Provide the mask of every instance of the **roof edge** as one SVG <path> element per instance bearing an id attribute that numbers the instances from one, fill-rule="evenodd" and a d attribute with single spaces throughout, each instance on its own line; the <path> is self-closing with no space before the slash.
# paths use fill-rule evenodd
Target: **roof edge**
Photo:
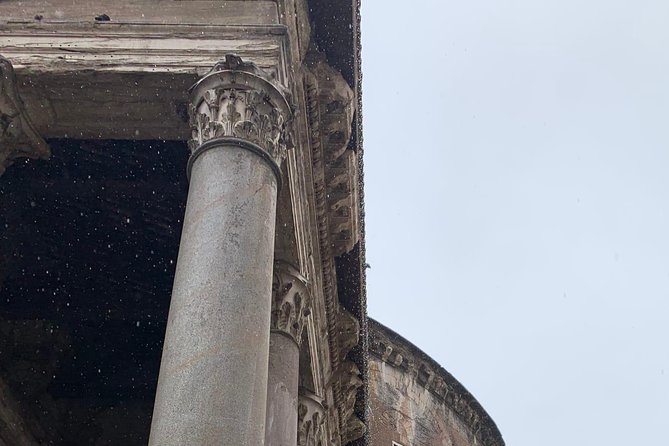
<path id="1" fill-rule="evenodd" d="M 468 426 L 477 439 L 485 446 L 504 446 L 505 444 L 500 431 L 494 421 L 472 394 L 452 375 L 438 363 L 419 348 L 402 336 L 372 318 L 368 318 L 369 334 L 369 353 L 393 367 L 403 369 L 414 375 L 417 383 L 430 392 L 457 414 L 460 419 Z"/>

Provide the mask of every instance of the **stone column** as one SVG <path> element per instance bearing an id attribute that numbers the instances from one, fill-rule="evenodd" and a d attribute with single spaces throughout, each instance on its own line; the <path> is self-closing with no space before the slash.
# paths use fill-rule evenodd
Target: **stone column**
<path id="1" fill-rule="evenodd" d="M 299 397 L 298 420 L 298 437 L 297 446 L 319 446 L 329 444 L 326 439 L 324 430 L 325 412 L 322 403 L 322 399 L 316 395 L 302 388 Z"/>
<path id="2" fill-rule="evenodd" d="M 269 361 L 269 372 L 267 392 L 266 446 L 295 446 L 297 442 L 299 365 L 299 353 L 305 319 L 309 311 L 311 300 L 306 281 L 295 267 L 285 262 L 275 262 L 272 290 L 272 304 Z"/>
<path id="3" fill-rule="evenodd" d="M 243 63 L 237 56 L 228 56 L 191 88 L 190 120 L 193 133 L 189 145 L 192 152 L 188 167 L 190 181 L 187 205 L 175 276 L 152 422 L 149 444 L 157 446 L 214 445 L 258 446 L 264 445 L 274 240 L 277 191 L 280 175 L 279 164 L 285 155 L 287 135 L 285 122 L 290 118 L 290 108 L 282 92 L 255 65 Z"/>

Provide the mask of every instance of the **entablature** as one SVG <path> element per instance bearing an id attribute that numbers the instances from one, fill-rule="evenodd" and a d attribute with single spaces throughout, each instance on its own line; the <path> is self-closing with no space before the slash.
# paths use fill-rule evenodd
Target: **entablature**
<path id="1" fill-rule="evenodd" d="M 227 54 L 235 54 L 268 73 L 286 88 L 290 85 L 289 67 L 291 67 L 286 26 L 276 23 L 243 26 L 232 25 L 120 23 L 114 22 L 90 23 L 72 22 L 34 23 L 27 27 L 22 23 L 9 22 L 0 24 L 0 46 L 3 55 L 11 61 L 16 73 L 18 90 L 38 132 L 46 138 L 186 140 L 189 133 L 187 117 L 187 89 Z M 0 5 L 0 15 L 4 15 L 4 5 Z"/>

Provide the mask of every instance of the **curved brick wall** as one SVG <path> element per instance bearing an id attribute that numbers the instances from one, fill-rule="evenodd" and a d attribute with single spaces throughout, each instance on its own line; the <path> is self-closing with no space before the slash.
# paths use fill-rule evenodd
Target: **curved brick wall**
<path id="1" fill-rule="evenodd" d="M 412 344 L 391 330 L 375 321 L 369 320 L 370 351 L 368 375 L 370 411 L 368 415 L 370 446 L 393 446 L 393 442 L 405 446 L 504 446 L 504 442 L 494 422 L 469 392 L 451 375 L 428 356 Z"/>

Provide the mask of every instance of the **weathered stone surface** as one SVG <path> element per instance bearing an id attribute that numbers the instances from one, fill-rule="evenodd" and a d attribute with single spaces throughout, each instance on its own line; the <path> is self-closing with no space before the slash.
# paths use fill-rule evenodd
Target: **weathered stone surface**
<path id="1" fill-rule="evenodd" d="M 189 109 L 190 123 L 192 130 L 189 146 L 194 152 L 202 145 L 216 138 L 237 138 L 256 145 L 277 165 L 277 176 L 281 177 L 278 167 L 286 156 L 286 151 L 290 143 L 290 125 L 292 113 L 286 98 L 288 94 L 281 86 L 273 82 L 270 76 L 252 63 L 244 62 L 240 57 L 233 55 L 226 55 L 225 59 L 217 64 L 201 79 L 192 88 L 192 95 L 197 98 L 191 104 Z"/>
<path id="2" fill-rule="evenodd" d="M 209 11 L 213 20 L 223 18 L 238 24 L 196 24 L 184 20 L 163 22 L 100 22 L 73 19 L 55 21 L 30 19 L 30 24 L 14 20 L 3 22 L 5 2 L 0 2 L 0 47 L 4 56 L 11 60 L 16 69 L 17 87 L 36 130 L 46 138 L 111 139 L 150 139 L 187 140 L 190 133 L 187 114 L 188 98 L 186 90 L 226 54 L 233 53 L 253 62 L 284 86 L 289 84 L 285 63 L 286 28 L 276 23 L 254 25 L 253 21 L 237 22 L 234 18 L 217 14 L 238 5 L 249 10 L 248 14 L 257 18 L 267 15 L 253 6 L 272 2 L 224 2 L 224 7 Z M 200 2 L 169 1 L 164 3 L 178 5 L 182 8 L 192 5 L 195 11 Z M 141 3 L 145 9 L 149 3 L 152 13 L 161 10 L 151 2 L 132 2 L 136 6 Z"/>
<path id="3" fill-rule="evenodd" d="M 266 441 L 266 446 L 295 446 L 297 441 L 298 411 L 299 348 L 293 339 L 282 331 L 271 331 L 270 336 L 268 383 L 267 390 Z"/>
<path id="4" fill-rule="evenodd" d="M 451 446 L 468 446 L 478 444 L 467 426 L 450 410 L 444 410 L 440 402 L 435 400 L 432 395 L 413 381 L 411 376 L 392 366 L 373 359 L 370 363 L 370 390 L 371 394 L 370 423 L 372 446 L 391 445 L 393 440 L 404 445 L 421 446 L 446 445 Z"/>
<path id="5" fill-rule="evenodd" d="M 299 346 L 302 341 L 302 335 L 306 317 L 310 314 L 311 296 L 305 279 L 295 267 L 283 261 L 276 261 L 274 267 L 272 289 L 272 305 L 271 326 L 272 330 L 281 332 L 288 336 Z"/>
<path id="6" fill-rule="evenodd" d="M 102 26 L 114 23 L 158 24 L 162 25 L 175 24 L 236 25 L 242 24 L 255 25 L 278 23 L 278 14 L 276 2 L 258 0 L 253 2 L 194 0 L 185 1 L 163 0 L 137 0 L 122 2 L 110 0 L 80 0 L 55 2 L 46 0 L 32 0 L 27 3 L 20 0 L 3 0 L 0 4 L 0 22 L 19 23 L 38 25 L 52 22 L 95 23 Z"/>
<path id="7" fill-rule="evenodd" d="M 267 162 L 249 151 L 232 146 L 222 146 L 203 153 L 193 164 L 186 212 L 179 253 L 153 417 L 150 444 L 159 446 L 193 444 L 219 444 L 224 440 L 234 445 L 255 446 L 263 444 L 267 379 L 272 265 L 277 180 Z"/>
<path id="8" fill-rule="evenodd" d="M 297 446 L 321 446 L 327 444 L 325 429 L 325 411 L 323 407 L 321 398 L 314 394 L 303 389 L 299 397 L 298 418 L 298 433 Z"/>
<path id="9" fill-rule="evenodd" d="M 365 432 L 365 425 L 354 413 L 357 391 L 362 384 L 360 369 L 346 357 L 352 348 L 359 343 L 360 323 L 339 304 L 334 257 L 350 251 L 360 239 L 359 214 L 359 196 L 357 170 L 357 161 L 353 152 L 348 149 L 355 106 L 353 92 L 341 75 L 324 61 L 322 54 L 313 53 L 307 56 L 304 82 L 310 143 L 312 150 L 313 177 L 320 248 L 320 253 L 326 309 L 329 316 L 328 322 L 331 366 L 333 375 L 328 386 L 334 397 L 339 434 L 339 440 L 343 444 L 359 439 Z M 329 409 L 328 413 L 331 423 L 333 417 Z"/>
<path id="10" fill-rule="evenodd" d="M 364 384 L 358 366 L 350 360 L 346 360 L 340 366 L 334 376 L 338 384 L 338 389 L 340 393 L 340 408 L 339 413 L 342 420 L 341 425 L 341 430 L 342 444 L 347 444 L 352 441 L 361 438 L 367 430 L 365 424 L 358 418 L 354 412 L 358 389 Z"/>
<path id="11" fill-rule="evenodd" d="M 504 446 L 504 442 L 494 422 L 469 392 L 446 371 L 416 347 L 387 328 L 376 322 L 370 320 L 369 390 L 370 399 L 369 418 L 370 446 L 386 446 L 394 441 L 403 445 L 420 446 Z"/>
<path id="12" fill-rule="evenodd" d="M 223 442 L 243 446 L 264 445 L 265 431 L 273 257 L 279 163 L 282 159 L 279 124 L 289 119 L 290 111 L 282 94 L 263 78 L 255 66 L 243 63 L 238 57 L 228 56 L 192 88 L 191 117 L 196 144 L 191 144 L 192 154 L 188 166 L 191 179 L 166 334 L 149 444 L 163 446 L 189 444 L 219 444 Z M 234 85 L 244 92 L 243 99 L 237 100 Z M 259 101 L 249 101 L 255 94 Z M 300 360 L 296 353 L 295 364 Z"/>
<path id="13" fill-rule="evenodd" d="M 300 358 L 300 348 L 305 320 L 310 311 L 311 297 L 306 280 L 296 267 L 284 261 L 279 260 L 274 263 L 272 290 L 272 305 L 267 398 L 266 437 L 266 444 L 270 446 L 294 446 L 297 441 L 297 411 Z"/>
<path id="14" fill-rule="evenodd" d="M 359 200 L 357 162 L 356 155 L 349 147 L 352 131 L 352 124 L 356 106 L 353 92 L 340 73 L 335 70 L 325 62 L 320 54 L 310 54 L 307 60 L 308 74 L 306 78 L 307 105 L 313 148 L 317 152 L 315 158 L 316 186 L 325 192 L 330 245 L 333 255 L 340 255 L 350 251 L 360 238 L 359 215 Z"/>

